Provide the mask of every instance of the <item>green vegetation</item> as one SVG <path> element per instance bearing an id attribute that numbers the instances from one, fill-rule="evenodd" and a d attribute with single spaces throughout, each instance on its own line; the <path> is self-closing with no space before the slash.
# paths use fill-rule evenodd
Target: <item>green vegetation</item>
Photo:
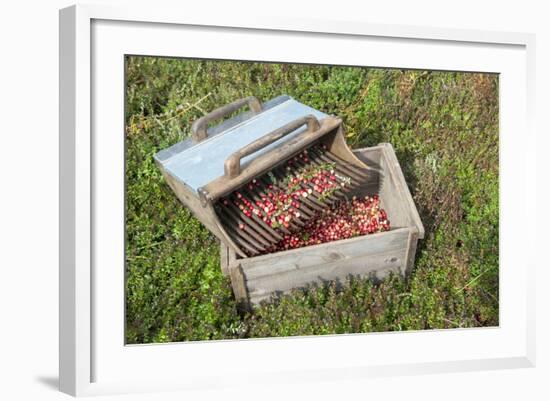
<path id="1" fill-rule="evenodd" d="M 185 60 L 132 57 L 127 59 L 126 154 L 126 237 L 127 343 L 136 343 L 420 329 L 490 326 L 498 324 L 498 76 L 489 74 L 391 70 L 385 69 Z M 228 279 L 222 276 L 219 266 L 219 246 L 215 239 L 179 202 L 165 182 L 153 161 L 153 154 L 187 137 L 192 121 L 213 109 L 241 97 L 255 95 L 264 101 L 285 93 L 308 105 L 343 118 L 351 147 L 363 147 L 389 141 L 394 147 L 426 229 L 426 238 L 420 241 L 414 270 L 408 280 L 390 276 L 377 286 L 366 280 L 350 280 L 340 287 L 335 284 L 299 290 L 258 307 L 251 313 L 239 316 Z"/>

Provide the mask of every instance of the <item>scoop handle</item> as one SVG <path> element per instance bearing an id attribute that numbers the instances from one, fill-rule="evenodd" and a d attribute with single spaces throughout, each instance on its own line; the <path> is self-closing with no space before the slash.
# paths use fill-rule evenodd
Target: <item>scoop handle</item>
<path id="1" fill-rule="evenodd" d="M 303 133 L 306 135 L 311 134 L 318 130 L 320 126 L 316 117 L 310 114 L 292 121 L 289 123 L 269 133 L 245 146 L 232 154 L 224 161 L 224 174 L 226 177 L 231 179 L 237 177 L 240 173 L 240 163 L 241 159 L 269 145 L 294 131 L 307 123 L 307 132 Z"/>
<path id="2" fill-rule="evenodd" d="M 247 105 L 255 115 L 262 111 L 262 107 L 260 102 L 255 96 L 250 96 L 245 98 L 240 99 L 216 109 L 195 121 L 192 125 L 191 129 L 192 133 L 192 142 L 197 143 L 207 138 L 207 127 L 208 123 L 226 116 Z"/>

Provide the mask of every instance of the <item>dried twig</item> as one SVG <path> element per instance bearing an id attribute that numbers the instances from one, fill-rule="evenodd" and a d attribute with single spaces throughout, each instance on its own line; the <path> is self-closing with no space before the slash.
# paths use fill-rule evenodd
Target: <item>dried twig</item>
<path id="1" fill-rule="evenodd" d="M 204 96 L 192 104 L 185 102 L 184 103 L 187 107 L 176 109 L 176 114 L 163 121 L 166 122 L 178 117 L 190 110 L 194 108 L 201 112 L 202 114 L 206 114 L 206 112 L 201 108 L 198 105 L 210 96 L 211 96 L 211 93 L 209 93 Z"/>

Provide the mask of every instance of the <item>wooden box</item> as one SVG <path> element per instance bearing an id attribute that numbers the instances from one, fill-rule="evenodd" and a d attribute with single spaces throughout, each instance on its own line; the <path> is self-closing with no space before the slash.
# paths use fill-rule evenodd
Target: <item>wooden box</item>
<path id="1" fill-rule="evenodd" d="M 355 150 L 355 155 L 373 169 L 372 177 L 357 196 L 379 194 L 381 205 L 387 212 L 391 227 L 389 231 L 259 256 L 251 257 L 241 257 L 222 243 L 221 248 L 221 266 L 224 273 L 229 274 L 236 299 L 246 304 L 256 304 L 274 295 L 311 284 L 338 279 L 342 280 L 351 275 L 380 279 L 392 272 L 405 276 L 413 268 L 418 240 L 424 237 L 424 228 L 421 221 L 392 146 L 386 142 L 374 147 Z"/>

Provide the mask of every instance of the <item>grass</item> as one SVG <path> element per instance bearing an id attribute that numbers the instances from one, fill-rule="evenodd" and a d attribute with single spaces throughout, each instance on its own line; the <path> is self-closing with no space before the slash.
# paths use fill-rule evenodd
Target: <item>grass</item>
<path id="1" fill-rule="evenodd" d="M 128 57 L 126 61 L 126 237 L 126 342 L 136 343 L 424 329 L 491 326 L 498 325 L 498 75 L 342 67 Z M 228 279 L 222 275 L 219 266 L 219 246 L 215 238 L 180 203 L 164 181 L 153 160 L 153 154 L 189 136 L 191 123 L 211 110 L 239 98 L 251 95 L 267 100 L 281 94 L 287 94 L 308 105 L 343 118 L 350 147 L 363 147 L 389 141 L 394 147 L 426 229 L 426 238 L 420 241 L 414 270 L 407 280 L 392 275 L 376 286 L 368 280 L 349 279 L 341 289 L 333 283 L 296 291 L 261 305 L 245 315 L 239 315 Z"/>

